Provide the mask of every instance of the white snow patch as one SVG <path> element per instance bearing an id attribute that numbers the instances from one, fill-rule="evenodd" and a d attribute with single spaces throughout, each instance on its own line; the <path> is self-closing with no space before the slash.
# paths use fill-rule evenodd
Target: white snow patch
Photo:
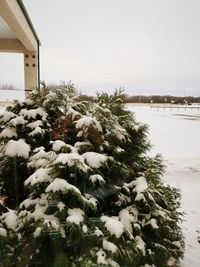
<path id="1" fill-rule="evenodd" d="M 152 218 L 147 224 L 147 225 L 150 224 L 151 225 L 153 229 L 158 229 L 159 228 L 157 224 L 157 220 L 154 218 Z"/>
<path id="2" fill-rule="evenodd" d="M 40 235 L 42 230 L 41 227 L 37 227 L 34 233 L 33 234 L 33 235 L 35 238 L 39 236 Z"/>
<path id="3" fill-rule="evenodd" d="M 25 103 L 26 105 L 33 106 L 35 103 L 35 101 L 30 99 L 25 99 L 25 101 L 21 102 L 23 101 L 20 102 L 18 101 L 19 104 L 21 104 Z"/>
<path id="4" fill-rule="evenodd" d="M 110 217 L 106 216 L 102 216 L 101 219 L 102 222 L 105 222 L 105 226 L 108 231 L 109 231 L 111 235 L 115 235 L 117 237 L 115 238 L 120 238 L 123 233 L 124 229 L 124 225 L 119 221 L 119 218 L 114 216 Z"/>
<path id="5" fill-rule="evenodd" d="M 63 202 L 59 202 L 57 205 L 58 208 L 60 212 L 65 208 L 65 204 Z"/>
<path id="6" fill-rule="evenodd" d="M 35 184 L 47 182 L 51 181 L 51 176 L 49 174 L 49 169 L 39 168 L 41 169 L 36 170 L 29 178 L 25 180 L 24 185 L 25 183 L 25 186 L 29 185 L 34 186 Z"/>
<path id="7" fill-rule="evenodd" d="M 66 239 L 66 234 L 64 229 L 62 228 L 59 229 L 60 234 L 63 239 Z"/>
<path id="8" fill-rule="evenodd" d="M 26 209 L 31 206 L 36 204 L 38 200 L 39 199 L 34 199 L 29 198 L 25 199 L 20 205 L 20 208 L 25 207 Z"/>
<path id="9" fill-rule="evenodd" d="M 45 151 L 45 148 L 42 146 L 36 148 L 32 151 L 35 153 L 37 153 L 41 151 Z"/>
<path id="10" fill-rule="evenodd" d="M 95 175 L 90 175 L 89 179 L 94 185 L 98 180 L 98 182 L 103 184 L 104 182 L 105 184 L 105 180 L 104 179 L 101 175 L 97 174 L 93 174 Z"/>
<path id="11" fill-rule="evenodd" d="M 85 172 L 87 172 L 89 168 L 86 164 L 85 165 L 84 158 L 82 156 L 77 153 L 60 153 L 57 158 L 54 162 L 55 164 L 58 163 L 62 163 L 63 165 L 66 164 L 70 167 L 74 166 L 75 164 L 80 169 Z"/>
<path id="12" fill-rule="evenodd" d="M 16 127 L 18 125 L 23 125 L 28 121 L 24 120 L 23 116 L 18 116 L 18 117 L 11 119 L 8 124 L 9 125 Z"/>
<path id="13" fill-rule="evenodd" d="M 120 265 L 112 259 L 110 258 L 108 258 L 107 261 L 109 266 L 114 267 L 120 267 Z"/>
<path id="14" fill-rule="evenodd" d="M 47 218 L 44 220 L 44 223 L 47 227 L 52 228 L 54 228 L 57 232 L 59 228 L 59 224 L 57 218 L 53 217 L 55 216 L 50 216 L 46 215 L 45 217 Z"/>
<path id="15" fill-rule="evenodd" d="M 6 237 L 7 236 L 7 232 L 6 229 L 5 229 L 1 227 L 0 228 L 0 236 Z"/>
<path id="16" fill-rule="evenodd" d="M 126 151 L 120 147 L 116 147 L 115 150 L 117 153 L 122 153 Z"/>
<path id="17" fill-rule="evenodd" d="M 136 247 L 140 250 L 142 251 L 143 255 L 146 255 L 145 243 L 140 236 L 136 236 L 135 239 L 137 243 Z"/>
<path id="18" fill-rule="evenodd" d="M 28 163 L 28 167 L 35 168 L 35 169 L 39 168 L 43 168 L 49 164 L 49 161 L 46 159 L 41 159 L 43 158 L 33 161 L 35 160 L 33 160 Z"/>
<path id="19" fill-rule="evenodd" d="M 82 157 L 86 160 L 86 163 L 92 168 L 97 168 L 101 167 L 101 165 L 109 158 L 105 155 L 94 152 L 87 152 L 83 154 L 82 153 Z"/>
<path id="20" fill-rule="evenodd" d="M 36 108 L 38 109 L 34 109 L 26 110 L 28 109 L 23 109 L 20 111 L 20 115 L 24 115 L 23 116 L 28 118 L 29 119 L 33 118 L 34 119 L 35 119 L 37 115 L 38 115 L 45 118 L 46 116 L 47 118 L 47 113 L 45 112 L 43 108 Z"/>
<path id="21" fill-rule="evenodd" d="M 55 140 L 57 141 L 53 141 L 53 145 L 52 148 L 55 152 L 59 152 L 60 151 L 62 147 L 66 147 L 67 146 L 66 143 L 60 140 Z"/>
<path id="22" fill-rule="evenodd" d="M 97 264 L 102 265 L 100 264 L 104 265 L 108 265 L 107 261 L 106 260 L 106 253 L 101 249 L 96 253 L 97 257 Z"/>
<path id="23" fill-rule="evenodd" d="M 136 180 L 134 180 L 127 184 L 128 183 L 124 183 L 125 186 L 129 188 L 134 188 L 133 191 L 137 193 L 135 200 L 139 201 L 143 199 L 143 200 L 145 199 L 143 193 L 148 189 L 148 185 L 146 179 L 146 178 L 141 176 L 141 177 L 136 178 Z"/>
<path id="24" fill-rule="evenodd" d="M 126 130 L 118 125 L 116 125 L 114 131 L 115 136 L 121 141 L 125 139 L 125 136 L 127 136 L 127 134 Z"/>
<path id="25" fill-rule="evenodd" d="M 73 185 L 68 183 L 66 180 L 59 178 L 55 178 L 53 182 L 51 182 L 51 184 L 46 188 L 46 192 L 54 192 L 54 193 L 58 191 L 62 191 L 63 192 L 67 190 L 72 190 L 80 194 L 81 194 L 79 189 Z"/>
<path id="26" fill-rule="evenodd" d="M 54 216 L 49 215 L 45 215 L 45 212 L 48 206 L 47 197 L 48 197 L 47 193 L 46 195 L 41 193 L 40 198 L 39 198 L 32 200 L 32 204 L 33 203 L 35 202 L 35 210 L 27 216 L 30 220 L 32 217 L 35 221 L 46 218 L 53 218 Z M 25 205 L 27 205 L 28 203 L 25 202 Z M 29 200 L 29 204 L 30 204 L 31 200 Z"/>
<path id="27" fill-rule="evenodd" d="M 48 164 L 54 160 L 55 160 L 56 156 L 57 156 L 55 152 L 53 151 L 45 152 L 45 151 L 44 147 L 39 147 L 32 152 L 36 153 L 34 155 L 30 157 L 29 161 L 28 166 L 36 169 L 41 168 L 45 168 Z"/>
<path id="28" fill-rule="evenodd" d="M 133 191 L 137 192 L 138 194 L 143 193 L 148 189 L 148 185 L 145 177 L 139 177 L 137 178 L 128 184 L 124 184 L 128 187 L 131 188 L 134 186 L 135 187 Z"/>
<path id="29" fill-rule="evenodd" d="M 73 120 L 77 117 L 75 116 L 80 116 L 80 113 L 76 111 L 72 108 L 70 107 L 66 113 L 66 117 L 67 116 L 71 115 L 72 116 L 72 120 Z"/>
<path id="30" fill-rule="evenodd" d="M 0 218 L 7 226 L 8 228 L 14 231 L 15 231 L 15 230 L 17 226 L 17 218 L 16 211 L 14 210 L 9 209 L 8 212 L 4 213 Z"/>
<path id="31" fill-rule="evenodd" d="M 31 158 L 31 160 L 37 160 L 43 158 L 48 159 L 49 157 L 49 153 L 48 153 L 44 151 L 44 147 L 41 147 L 40 150 L 35 151 L 34 149 L 34 152 L 36 152 Z"/>
<path id="32" fill-rule="evenodd" d="M 19 157 L 28 158 L 30 150 L 30 146 L 22 139 L 21 139 L 17 141 L 13 140 L 8 141 L 8 143 L 6 144 L 4 152 L 5 152 L 5 155 L 12 157 L 18 156 Z"/>
<path id="33" fill-rule="evenodd" d="M 3 130 L 0 134 L 0 138 L 10 138 L 17 137 L 16 129 L 14 128 L 7 128 L 3 129 Z"/>
<path id="34" fill-rule="evenodd" d="M 132 233 L 133 228 L 133 224 L 137 221 L 138 217 L 138 210 L 134 208 L 130 207 L 126 207 L 128 208 L 122 209 L 119 213 L 119 217 L 121 222 L 128 231 Z"/>
<path id="35" fill-rule="evenodd" d="M 88 140 L 87 142 L 83 141 L 81 142 L 77 142 L 74 144 L 74 148 L 77 150 L 79 150 L 81 146 L 82 147 L 86 146 L 89 147 L 87 146 L 91 147 L 92 147 L 92 145 Z"/>
<path id="36" fill-rule="evenodd" d="M 43 219 L 42 220 L 45 218 L 45 214 L 47 207 L 47 205 L 43 206 L 43 205 L 40 204 L 42 203 L 37 203 L 35 207 L 35 211 L 34 212 L 30 214 L 30 218 L 32 218 L 36 221 Z"/>
<path id="37" fill-rule="evenodd" d="M 72 209 L 68 209 L 68 213 L 69 215 L 66 219 L 66 221 L 77 224 L 78 226 L 84 219 L 84 213 L 85 215 L 84 211 L 78 208 L 74 208 Z"/>
<path id="38" fill-rule="evenodd" d="M 0 114 L 0 122 L 5 122 L 5 123 L 9 121 L 11 119 L 17 116 L 15 113 L 7 111 L 4 111 L 3 114 Z"/>
<path id="39" fill-rule="evenodd" d="M 103 239 L 103 249 L 107 250 L 108 251 L 112 251 L 110 252 L 114 253 L 118 250 L 117 246 L 113 243 L 109 241 L 108 241 L 105 239 Z"/>
<path id="40" fill-rule="evenodd" d="M 86 116 L 83 116 L 83 117 L 78 120 L 77 120 L 76 124 L 76 128 L 78 129 L 86 127 L 90 127 L 91 125 L 95 126 L 98 130 L 98 131 L 102 132 L 102 128 L 99 122 L 94 118 Z"/>
<path id="41" fill-rule="evenodd" d="M 24 222 L 23 221 L 23 216 L 25 220 L 25 222 L 30 221 L 32 222 L 32 218 L 33 219 L 36 221 L 40 221 L 42 220 L 44 224 L 48 227 L 52 229 L 53 227 L 57 231 L 59 227 L 59 223 L 58 218 L 57 218 L 53 215 L 51 215 L 45 214 L 47 209 L 49 206 L 48 198 L 48 194 L 41 194 L 39 198 L 33 200 L 31 199 L 28 200 L 28 203 L 26 199 L 20 206 L 28 206 L 32 201 L 32 205 L 34 205 L 34 209 L 30 209 L 33 211 L 21 211 L 19 215 L 17 216 L 22 218 L 20 218 L 20 222 Z"/>
<path id="42" fill-rule="evenodd" d="M 141 201 L 141 200 L 145 201 L 145 195 L 144 197 L 143 193 L 139 194 L 138 193 L 136 197 L 135 200 L 136 201 Z"/>
<path id="43" fill-rule="evenodd" d="M 45 132 L 45 130 L 38 126 L 38 128 L 37 126 L 34 130 L 29 133 L 30 136 L 33 136 L 39 134 L 43 135 Z"/>
<path id="44" fill-rule="evenodd" d="M 83 232 L 86 233 L 88 232 L 88 229 L 86 225 L 83 225 L 82 228 Z"/>
<path id="45" fill-rule="evenodd" d="M 103 236 L 103 232 L 97 227 L 95 228 L 95 232 L 94 232 L 96 236 L 99 236 L 97 237 L 102 236 Z"/>
<path id="46" fill-rule="evenodd" d="M 83 133 L 83 131 L 79 131 L 77 135 L 77 137 L 82 137 Z"/>
<path id="47" fill-rule="evenodd" d="M 91 203 L 95 208 L 97 205 L 98 200 L 91 195 L 89 194 L 85 194 L 85 197 L 89 203 Z"/>
<path id="48" fill-rule="evenodd" d="M 64 166 L 64 164 L 68 164 L 69 166 L 73 166 L 75 162 L 76 161 L 78 161 L 76 160 L 83 162 L 84 164 L 84 161 L 82 157 L 77 153 L 60 153 L 54 163 L 62 163 Z"/>
<path id="49" fill-rule="evenodd" d="M 32 129 L 36 129 L 35 128 L 43 126 L 43 122 L 40 120 L 36 120 L 38 121 L 35 121 L 31 123 L 27 124 L 28 127 Z"/>

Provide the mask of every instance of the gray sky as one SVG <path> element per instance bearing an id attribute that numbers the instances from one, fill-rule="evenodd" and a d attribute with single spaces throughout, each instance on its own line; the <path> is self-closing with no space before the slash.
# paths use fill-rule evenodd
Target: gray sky
<path id="1" fill-rule="evenodd" d="M 59 0 L 55 1 L 43 0 L 23 0 L 31 18 L 42 44 L 41 49 L 41 78 L 47 82 L 57 83 L 72 80 L 79 89 L 89 94 L 93 94 L 98 90 L 110 91 L 121 86 L 130 94 L 144 93 L 149 94 L 159 93 L 174 94 L 183 96 L 191 94 L 200 96 L 200 0 Z M 0 81 L 9 80 L 11 76 L 13 81 L 20 84 L 23 78 L 22 70 L 18 66 L 18 62 L 22 61 L 21 55 L 12 55 L 7 62 L 7 55 L 0 55 Z M 11 75 L 7 77 L 6 68 L 11 68 Z"/>

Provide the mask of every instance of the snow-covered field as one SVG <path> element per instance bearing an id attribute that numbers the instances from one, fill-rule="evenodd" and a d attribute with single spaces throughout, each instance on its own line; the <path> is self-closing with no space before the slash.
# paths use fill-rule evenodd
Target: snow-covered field
<path id="1" fill-rule="evenodd" d="M 151 142 L 154 146 L 152 150 L 152 154 L 159 153 L 163 155 L 166 166 L 166 172 L 164 176 L 165 182 L 181 190 L 182 194 L 182 205 L 181 209 L 185 212 L 184 220 L 182 225 L 186 239 L 186 250 L 184 259 L 181 263 L 181 267 L 200 267 L 200 245 L 197 239 L 199 235 L 197 231 L 200 230 L 200 137 L 200 111 L 194 110 L 160 110 L 152 109 L 151 111 L 149 106 L 144 106 L 128 105 L 129 109 L 135 112 L 137 121 L 143 122 L 149 125 L 149 134 Z"/>

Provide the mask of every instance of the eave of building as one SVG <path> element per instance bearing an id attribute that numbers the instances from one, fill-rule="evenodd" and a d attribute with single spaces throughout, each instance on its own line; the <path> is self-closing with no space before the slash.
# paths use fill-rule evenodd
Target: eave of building
<path id="1" fill-rule="evenodd" d="M 36 52 L 38 51 L 38 47 L 40 43 L 39 39 L 32 24 L 29 16 L 21 0 L 0 0 L 0 51 L 7 52 L 23 52 L 27 51 Z"/>
<path id="2" fill-rule="evenodd" d="M 37 41 L 38 45 L 41 45 L 41 43 L 37 34 L 31 20 L 29 15 L 22 1 L 23 0 L 17 0 L 18 3 L 21 8 L 22 11 L 31 29 L 33 34 L 35 37 Z"/>

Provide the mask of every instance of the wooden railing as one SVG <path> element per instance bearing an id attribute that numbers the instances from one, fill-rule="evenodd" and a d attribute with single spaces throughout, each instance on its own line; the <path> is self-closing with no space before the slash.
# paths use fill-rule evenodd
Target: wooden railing
<path id="1" fill-rule="evenodd" d="M 168 109 L 173 110 L 173 109 L 180 110 L 200 110 L 200 105 L 176 105 L 160 104 L 152 104 L 151 106 L 150 104 L 150 109 L 155 109 L 160 110 L 158 109 L 166 110 L 164 109 L 170 110 Z"/>

